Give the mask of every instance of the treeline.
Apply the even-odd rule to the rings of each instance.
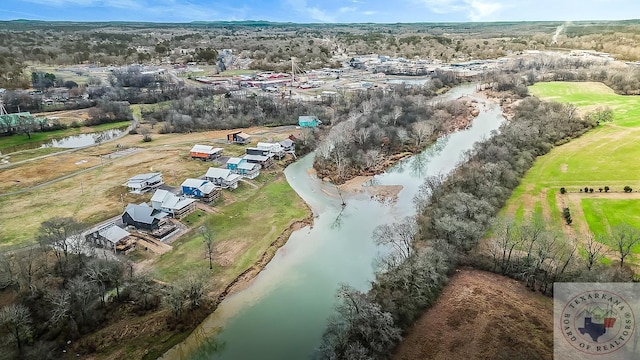
[[[623,95],[640,95],[640,66],[616,63],[609,59],[593,57],[554,55],[550,54],[542,54],[540,55],[517,59],[506,64],[500,72],[488,72],[481,75],[481,80],[492,85],[492,90],[503,91],[511,91],[516,94],[523,95],[527,86],[531,85],[537,82],[558,81],[589,81],[602,82],[611,88],[617,93]]]
[[[221,95],[214,96],[205,92],[198,94],[192,94],[151,109],[143,108],[143,118],[148,122],[161,125],[161,132],[166,133],[173,132],[180,133],[206,130],[258,126],[293,125],[298,123],[298,115],[323,114],[326,110],[318,103],[306,102],[275,98],[267,96],[243,96]]]
[[[166,321],[164,328],[181,331],[200,319],[206,311],[196,317],[193,312],[201,308],[210,309],[210,302],[206,296],[206,287],[203,278],[191,277],[175,285],[161,285],[150,274],[134,272],[133,265],[115,257],[111,249],[98,250],[81,236],[85,226],[70,218],[53,218],[42,223],[38,237],[38,245],[22,250],[0,255],[0,291],[3,301],[0,310],[0,336],[4,351],[2,358],[36,359],[41,360],[62,358],[64,353],[74,352],[74,357],[98,352],[112,344],[91,334],[123,319],[145,316],[160,309],[168,309],[157,319]]]
[[[396,250],[383,262],[386,266],[378,273],[370,291],[366,294],[345,287],[339,291],[340,300],[336,315],[331,318],[317,357],[324,359],[387,359],[400,339],[401,331],[408,328],[423,312],[435,302],[450,273],[458,264],[481,262],[473,256],[480,240],[488,229],[498,211],[504,204],[525,173],[533,164],[537,156],[545,154],[555,145],[569,138],[579,136],[592,127],[592,123],[577,116],[573,105],[542,102],[535,98],[526,98],[517,107],[513,120],[503,125],[490,139],[476,144],[463,163],[448,177],[431,177],[426,179],[414,201],[418,211],[416,219],[406,219],[398,223],[377,229],[373,236],[377,242]],[[579,260],[574,247],[557,244],[557,250],[543,250],[548,242],[541,241],[530,256],[527,279],[538,288],[552,292],[552,281],[573,279],[575,265]],[[544,269],[548,261],[555,263],[552,269]],[[508,272],[513,276],[521,274]]]
[[[438,137],[455,129],[467,126],[473,111],[471,104],[461,100],[456,100],[433,103],[429,102],[442,87],[455,85],[459,81],[448,73],[437,74],[434,80],[421,87],[410,87],[398,86],[388,90],[371,91],[355,94],[351,97],[341,99],[331,107],[337,110],[329,114],[332,127],[318,144],[314,167],[321,178],[328,177],[338,183],[357,175],[365,173],[369,174],[379,172],[383,164],[388,157],[404,152],[417,152]]]

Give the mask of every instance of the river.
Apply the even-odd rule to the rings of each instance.
[[[474,95],[475,88],[472,84],[455,88],[433,100],[439,101],[468,96],[478,100],[480,113],[470,128],[460,131],[440,140],[422,153],[400,162],[371,181],[378,185],[403,185],[397,201],[392,203],[378,202],[363,194],[347,196],[344,210],[338,197],[325,195],[325,191],[335,193],[335,188],[308,174],[307,170],[311,168],[314,154],[309,154],[286,168],[285,174],[291,186],[310,205],[314,213],[314,224],[292,233],[287,243],[280,249],[272,260],[247,288],[226,298],[214,312],[182,343],[176,346],[164,355],[162,359],[231,359],[235,360],[306,359],[312,355],[319,342],[335,303],[335,292],[341,283],[346,283],[362,291],[367,291],[374,276],[376,260],[384,250],[375,245],[371,237],[374,228],[381,224],[393,222],[416,213],[412,201],[425,176],[444,174],[453,170],[464,152],[472,148],[473,143],[486,137],[504,121],[500,107]]]

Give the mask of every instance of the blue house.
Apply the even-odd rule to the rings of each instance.
[[[259,175],[261,166],[260,164],[247,162],[248,161],[244,158],[230,157],[226,164],[227,169],[236,174],[240,175],[245,178],[253,179]]]
[[[298,118],[299,126],[302,127],[316,127],[321,124],[321,121],[315,116],[299,116]]]
[[[226,168],[231,171],[236,172],[238,168],[239,165],[245,161],[244,159],[236,157],[230,157],[226,164]]]
[[[181,185],[182,193],[187,196],[197,198],[205,202],[210,202],[218,198],[220,194],[220,188],[209,181],[201,179],[188,178]]]

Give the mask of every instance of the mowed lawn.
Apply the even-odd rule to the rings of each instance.
[[[308,216],[308,210],[303,201],[288,184],[283,174],[262,174],[253,181],[260,186],[257,190],[245,184],[240,184],[239,188],[231,192],[224,191],[227,204],[215,207],[220,211],[215,214],[198,211],[184,219],[195,230],[183,236],[172,244],[173,250],[162,255],[152,266],[163,281],[173,281],[195,271],[208,270],[209,265],[202,236],[197,230],[202,224],[208,224],[214,233],[214,241],[216,249],[214,257],[214,274],[223,283],[227,283],[255,263],[290,222],[303,219]]]
[[[553,227],[562,228],[564,223],[560,209],[566,205],[570,208],[574,222],[572,228],[576,233],[580,232],[581,224],[588,223],[591,231],[598,233],[609,226],[590,221],[605,213],[615,223],[627,220],[631,208],[636,201],[640,204],[640,200],[625,200],[623,190],[626,185],[631,186],[636,192],[640,187],[640,164],[637,160],[640,156],[640,97],[617,95],[608,87],[600,83],[579,83],[555,82],[537,84],[529,88],[531,93],[542,99],[575,104],[583,115],[600,107],[608,107],[614,110],[614,119],[612,123],[603,124],[577,139],[553,149],[547,154],[538,158],[509,199],[503,213],[523,217],[533,212],[541,211]],[[582,209],[576,209],[571,207],[580,207],[580,201],[570,201],[569,195],[560,195],[561,186],[574,196],[580,196],[580,189],[594,188],[594,192],[603,197],[615,197],[615,199],[584,199]],[[611,194],[599,194],[599,189],[609,185]],[[640,228],[640,217],[637,221],[628,219]],[[597,200],[599,206],[589,206]],[[624,204],[617,201],[629,201]]]
[[[627,224],[640,229],[640,200],[636,199],[625,199],[625,200],[585,198],[581,200],[582,206],[585,213],[585,217],[591,231],[596,235],[602,235],[606,236],[610,233],[612,228],[618,225]],[[631,250],[635,253],[640,253],[640,244],[638,244]]]

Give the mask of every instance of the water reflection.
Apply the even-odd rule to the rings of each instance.
[[[99,132],[76,135],[65,137],[61,139],[54,139],[42,144],[41,147],[72,148],[76,148],[93,145],[94,144],[99,144],[105,141],[119,137],[125,133],[126,129],[113,129]]]

